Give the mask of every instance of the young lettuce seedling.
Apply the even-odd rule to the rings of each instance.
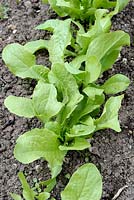
[[[100,200],[102,192],[102,179],[100,174],[97,168],[93,164],[89,163],[82,166],[76,170],[70,179],[69,182],[65,188],[64,191],[61,192],[61,200]],[[23,198],[26,200],[36,200],[34,199],[43,200],[48,200],[50,196],[50,193],[51,191],[48,192],[47,188],[44,189],[44,191],[38,192],[33,189],[37,189],[35,188],[33,188],[31,189],[26,180],[22,172],[19,173],[19,178],[21,182],[23,190]],[[14,200],[22,200],[22,197],[19,195],[12,193],[11,196]],[[42,185],[41,181],[37,184]],[[83,187],[80,186],[83,185]],[[53,200],[55,199],[53,198],[52,198]]]

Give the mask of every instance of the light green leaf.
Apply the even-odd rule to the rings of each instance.
[[[57,101],[57,92],[55,86],[52,84],[44,83],[43,81],[39,81],[36,87],[35,88],[33,93],[32,100],[35,112],[37,117],[43,121],[43,122],[47,122],[50,118],[58,114],[61,109],[63,105],[62,103]]]
[[[110,128],[118,132],[120,132],[121,131],[118,119],[118,112],[120,108],[121,104],[121,102],[124,96],[123,95],[119,95],[121,96],[111,97],[109,98],[106,103],[102,114],[100,117],[101,118],[96,119],[95,122],[96,127],[96,131],[101,129]]]
[[[87,83],[91,83],[97,80],[100,75],[101,71],[101,65],[98,59],[96,58],[98,57],[93,56],[89,56],[86,61],[86,65],[85,70],[89,72],[89,80],[88,78]]]
[[[34,117],[35,115],[35,113],[33,107],[32,100],[27,98],[21,97],[11,96],[9,96],[5,99],[4,104],[8,109],[10,112],[15,114],[19,116],[30,118]]]
[[[104,95],[100,95],[102,96],[96,96],[95,100],[93,100],[89,98],[85,97],[78,105],[74,112],[72,113],[72,117],[70,121],[70,126],[78,123],[81,118],[97,109],[97,108],[101,108],[99,107],[103,104],[105,97],[104,99]]]
[[[42,3],[48,3],[48,0],[42,0]]]
[[[61,170],[61,168],[64,157],[66,153],[66,151],[60,151],[59,148],[60,143],[56,134],[46,129],[34,129],[32,130],[27,132],[21,136],[17,139],[17,143],[15,147],[14,154],[15,158],[19,161],[24,164],[27,164],[32,162],[42,157],[46,159],[48,161],[50,169],[51,169],[53,179]]]
[[[63,151],[66,150],[66,151],[71,150],[83,150],[90,147],[91,146],[89,142],[84,138],[82,138],[78,137],[80,138],[75,138],[71,144],[67,145],[61,145],[60,144],[59,149]],[[68,135],[69,137],[69,134]]]
[[[67,135],[70,137],[74,137],[85,136],[90,134],[94,132],[95,128],[94,122],[92,118],[91,117],[89,122],[88,120],[88,125],[78,124],[73,126],[71,130],[70,129],[70,134]]]
[[[48,1],[52,8],[56,13],[62,17],[66,16],[66,15],[65,11],[58,6],[57,5],[57,0],[48,0]]]
[[[53,34],[49,42],[48,49],[50,58],[49,58],[52,63],[52,64],[57,63],[64,63],[64,55],[66,47],[71,43],[71,36],[70,27],[71,19],[64,20],[64,21],[56,19],[57,20],[50,20],[41,25],[36,28],[40,29],[47,30],[53,31]]]
[[[11,197],[15,200],[22,200],[21,196],[17,194],[13,193],[10,193]]]
[[[129,77],[128,79],[125,75],[119,74],[117,74],[113,76],[107,80],[104,84],[104,85],[101,86],[101,88],[103,88],[105,93],[108,94],[116,94],[125,90],[126,90],[130,83]]]
[[[38,197],[35,197],[39,200],[48,200],[48,199],[50,196],[51,195],[47,192],[44,192],[40,193]]]
[[[60,124],[56,121],[50,121],[46,123],[45,124],[45,128],[49,129],[49,130],[54,132],[58,135],[60,135],[61,129],[61,128]]]
[[[128,3],[130,0],[117,0],[116,6],[114,11],[110,13],[113,15],[115,15],[119,12],[124,9],[124,8]]]
[[[95,97],[98,96],[102,95],[104,90],[103,89],[95,88],[97,87],[87,86],[88,87],[84,88],[83,92],[90,98],[93,100],[95,100]]]
[[[86,75],[87,73],[86,72],[73,67],[74,66],[70,65],[70,63],[65,63],[65,67],[68,72],[74,75]]]
[[[24,47],[33,54],[37,51],[41,49],[48,49],[48,40],[44,40],[40,39],[41,40],[32,41],[25,44]]]
[[[44,23],[37,26],[36,29],[45,30],[51,31],[52,32],[59,26],[60,22],[60,20],[56,19],[51,19],[44,22]]]
[[[36,61],[35,56],[31,53],[25,48],[21,45],[17,43],[13,43],[15,44],[10,44],[5,47],[2,53],[2,57],[5,63],[13,74],[22,78],[27,78],[26,71],[28,71],[30,67],[31,67],[37,63],[35,63]]]
[[[79,0],[74,0],[76,1],[72,0],[68,2],[63,0],[57,0],[57,4],[56,2],[57,8],[58,6],[62,9],[60,10],[63,10],[66,14],[67,15],[71,16],[71,18],[79,18],[81,13],[80,7],[80,3]]]
[[[102,69],[102,73],[107,70],[113,67],[111,66],[114,64],[118,57],[121,50],[121,48],[117,48],[119,49],[116,49],[112,51],[105,56],[101,59]]]
[[[104,1],[100,0],[93,0],[92,6],[96,8],[111,8],[115,7],[116,3],[115,1],[103,0]]]
[[[28,78],[32,78],[38,80],[42,80],[46,82],[48,81],[48,72],[50,71],[49,68],[46,67],[42,65],[33,65],[33,66],[23,73],[20,75],[23,75],[23,77]]]
[[[81,101],[83,97],[84,96],[79,93],[78,86],[74,77],[68,72],[64,66],[65,65],[57,64],[53,66],[51,71],[49,74],[49,81],[52,83],[56,84],[56,85],[58,88],[58,92],[63,94],[63,102],[65,105],[65,106],[61,113],[60,112],[59,120],[61,123],[65,121],[71,114],[75,109],[80,101]]]
[[[73,68],[79,69],[81,67],[82,61],[83,63],[86,59],[86,56],[85,55],[81,55],[76,57],[69,63]]]
[[[27,182],[26,178],[25,177],[22,172],[19,172],[18,174],[20,181],[22,185],[23,191],[23,196],[25,200],[34,200],[35,195],[36,193],[32,190]]]
[[[50,192],[52,191],[56,184],[56,178],[52,178],[50,179],[49,179],[45,181],[40,182],[40,183],[44,188],[45,186],[45,192],[51,193]]]
[[[122,31],[114,31],[116,32],[105,33],[94,39],[90,44],[88,48],[86,56],[87,56],[87,60],[90,56],[93,56],[97,58],[98,62],[101,62],[104,57],[108,57],[106,56],[110,54],[115,50],[116,50],[124,45],[129,45],[130,43],[130,38],[128,34]],[[92,69],[92,61],[90,65],[88,65],[89,70],[90,69]],[[103,65],[102,67],[102,72],[103,70]]]
[[[102,191],[102,179],[100,173],[97,168],[93,164],[89,163],[82,166],[73,174],[68,184],[64,190],[61,194],[61,199],[64,200],[99,200],[101,199]]]
[[[91,41],[95,38],[106,32],[109,32],[111,25],[111,17],[107,14],[108,12],[108,10],[104,9],[97,9],[95,12],[95,17],[96,19],[94,25],[91,26],[89,30],[85,34],[85,32],[82,28],[84,27],[77,26],[79,27],[79,31],[77,32],[76,41],[80,46],[82,48],[81,53],[81,54],[85,54]]]

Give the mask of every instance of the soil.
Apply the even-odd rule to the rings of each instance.
[[[41,38],[46,38],[49,36],[47,32],[34,30],[34,27],[48,19],[57,17],[54,12],[51,11],[47,5],[43,5],[37,0],[30,0],[32,1],[22,0],[17,4],[15,0],[1,0],[0,2],[8,7],[7,19],[0,20],[0,129],[1,127],[0,136],[1,140],[0,149],[0,171],[1,189],[0,200],[11,200],[9,193],[14,192],[20,193],[21,187],[17,175],[18,171],[24,171],[31,183],[36,178],[39,180],[46,180],[50,175],[46,162],[42,160],[37,161],[29,165],[23,165],[14,159],[13,154],[13,149],[18,136],[34,127],[40,127],[41,124],[35,119],[30,119],[20,118],[8,112],[8,111],[3,104],[5,98],[11,94],[18,96],[30,96],[36,83],[31,80],[23,80],[11,74],[2,62],[1,55],[2,50],[8,43],[18,42],[22,45],[28,41],[35,40]],[[103,177],[103,193],[102,200],[111,200],[121,187],[127,186],[119,196],[117,200],[134,200],[134,121],[134,89],[133,85],[134,77],[134,41],[133,43],[134,35],[134,2],[131,1],[127,7],[123,11],[113,18],[113,29],[116,30],[120,29],[129,33],[131,37],[131,47],[124,47],[118,60],[114,66],[113,70],[107,71],[101,79],[116,73],[121,73],[128,76],[132,83],[125,93],[125,96],[119,116],[121,124],[122,132],[120,133],[116,133],[111,130],[106,130],[96,133],[92,142],[93,147],[89,150],[78,152],[72,151],[66,156],[62,172],[61,173],[58,178],[58,183],[52,194],[57,200],[60,200],[60,191],[64,188],[68,181],[66,177],[67,174],[72,174],[78,167],[87,162],[92,162],[97,165]],[[39,63],[48,63],[48,56],[46,52],[39,54]]]

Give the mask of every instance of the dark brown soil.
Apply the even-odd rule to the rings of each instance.
[[[21,170],[25,172],[32,183],[32,178],[38,178],[38,180],[46,180],[49,176],[49,171],[46,162],[40,160],[29,165],[23,165],[16,161],[13,156],[13,150],[16,140],[20,134],[35,127],[39,127],[40,123],[35,119],[30,120],[18,117],[13,115],[7,111],[3,104],[5,97],[11,94],[18,96],[30,96],[32,93],[34,85],[34,81],[21,79],[16,77],[10,73],[1,60],[1,53],[3,48],[9,43],[18,42],[22,44],[28,41],[48,37],[47,33],[33,30],[35,26],[50,18],[54,18],[57,16],[45,5],[41,5],[38,0],[30,0],[32,1],[22,0],[18,5],[15,0],[1,0],[0,2],[7,5],[9,9],[8,12],[8,18],[0,21],[0,126],[1,130],[0,132],[1,136],[0,153],[0,169],[1,189],[0,200],[10,200],[10,192],[20,192],[21,187],[16,174]],[[118,198],[118,200],[134,200],[134,119],[134,86],[133,88],[134,75],[134,2],[131,2],[124,11],[117,15],[113,20],[113,29],[116,30],[121,29],[129,33],[131,37],[131,47],[127,47],[123,48],[120,58],[116,63],[113,70],[106,73],[104,77],[117,73],[121,73],[128,76],[131,80],[131,85],[125,93],[125,97],[120,112],[120,117],[122,132],[118,134],[111,130],[105,130],[102,132],[96,133],[92,142],[93,146],[90,153],[88,150],[81,152],[70,152],[67,156],[64,163],[63,170],[58,179],[58,183],[53,192],[53,196],[58,200],[60,200],[60,192],[68,181],[65,177],[66,174],[72,174],[76,168],[86,162],[92,162],[97,165],[101,172],[103,177],[103,195],[102,200],[111,200],[118,190],[124,186],[128,187],[122,192]],[[39,61],[45,63],[49,62],[45,53],[40,55]]]

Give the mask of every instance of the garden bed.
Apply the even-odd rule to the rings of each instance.
[[[133,85],[134,77],[134,44],[133,40],[134,36],[134,3],[130,2],[123,12],[122,12],[113,18],[113,29],[117,30],[121,29],[129,33],[131,37],[131,47],[124,47],[120,56],[113,69],[106,72],[102,78],[109,77],[113,74],[121,73],[129,77],[131,81],[131,84],[125,93],[125,95],[120,112],[120,117],[122,132],[120,133],[116,133],[111,130],[105,130],[95,134],[94,139],[92,142],[93,146],[90,153],[88,150],[81,152],[72,152],[67,155],[64,164],[63,170],[61,174],[58,178],[58,183],[53,192],[53,196],[58,200],[60,200],[59,193],[65,186],[68,180],[66,175],[71,174],[82,164],[90,161],[97,165],[100,170],[103,177],[103,193],[102,200],[111,200],[118,190],[124,186],[128,186],[123,191],[118,198],[118,200],[134,200],[134,131],[133,133],[134,126],[133,115],[134,117],[134,89]],[[46,180],[50,175],[45,161],[38,161],[28,165],[23,165],[14,159],[13,154],[13,150],[16,140],[21,133],[29,130],[35,127],[40,127],[40,123],[35,119],[30,119],[20,118],[8,112],[3,104],[5,97],[11,94],[18,96],[31,96],[36,81],[28,80],[23,80],[12,75],[0,59],[0,106],[1,140],[0,153],[1,163],[0,167],[1,191],[0,200],[6,200],[11,199],[9,193],[14,192],[20,193],[21,187],[17,175],[18,171],[23,171],[27,174],[28,180],[32,183],[32,179],[36,178],[39,180]],[[24,0],[17,4],[16,1],[6,0],[2,0],[3,5],[6,5],[8,9],[8,18],[6,19],[0,20],[0,54],[5,46],[10,43],[17,42],[24,44],[28,41],[49,37],[48,32],[34,30],[34,27],[50,18],[57,18],[56,14],[51,11],[48,6],[42,4],[35,0],[28,1]],[[38,62],[44,64],[48,64],[48,55],[46,51],[38,53]]]

